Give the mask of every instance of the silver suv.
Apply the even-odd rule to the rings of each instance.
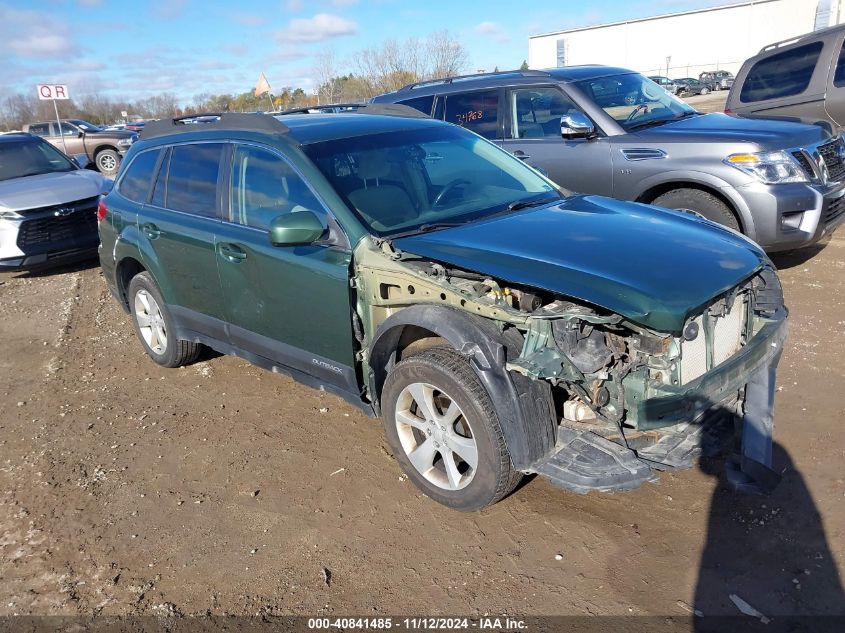
[[[570,190],[691,211],[743,233],[771,252],[810,245],[845,221],[845,148],[842,139],[817,126],[781,121],[739,119],[719,113],[701,114],[648,79],[633,71],[603,66],[579,66],[540,71],[530,70],[459,77],[413,84],[372,101],[410,105],[434,117],[466,127],[495,142]]]
[[[96,217],[100,195],[111,190],[112,181],[93,171],[84,168],[88,161],[84,154],[71,159],[37,136],[21,133],[0,134],[0,270],[32,269],[95,256],[99,242]]]

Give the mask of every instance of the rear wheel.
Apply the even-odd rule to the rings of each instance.
[[[661,195],[652,201],[653,205],[674,209],[692,211],[710,220],[738,231],[741,230],[738,220],[730,208],[716,196],[704,190],[688,188],[682,188],[669,191]]]
[[[395,457],[406,474],[427,496],[451,508],[463,511],[479,510],[498,501],[511,492],[523,476],[513,468],[510,457],[493,404],[466,358],[451,349],[438,347],[423,351],[400,362],[387,377],[382,396],[383,415],[386,437]]]
[[[193,363],[197,358],[202,348],[200,344],[189,341],[180,340],[175,337],[175,329],[172,317],[155,283],[149,273],[143,272],[134,276],[129,285],[128,292],[129,305],[136,333],[146,352],[155,362],[162,366],[172,368]]]

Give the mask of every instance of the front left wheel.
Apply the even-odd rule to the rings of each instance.
[[[382,408],[386,437],[395,457],[406,474],[426,495],[444,505],[460,511],[475,511],[497,502],[511,492],[521,480],[522,474],[513,468],[510,456],[493,403],[466,358],[452,349],[436,347],[402,360],[387,377],[382,395]]]

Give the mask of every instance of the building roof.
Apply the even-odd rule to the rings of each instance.
[[[529,39],[560,35],[628,24],[632,23],[645,22],[679,16],[732,9],[750,5],[760,5],[772,2],[778,2],[782,0],[747,0],[747,1],[735,3],[690,10],[633,19],[574,28],[549,32],[533,35],[529,35]]]

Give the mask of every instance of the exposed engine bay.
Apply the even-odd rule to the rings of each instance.
[[[506,371],[551,384],[559,449],[572,443],[573,455],[558,450],[568,461],[562,468],[570,468],[581,458],[589,462],[582,483],[566,486],[577,490],[630,488],[653,476],[649,469],[689,467],[710,439],[716,441],[718,423],[703,423],[708,416],[726,422],[742,410],[743,386],[737,377],[747,364],[728,370],[733,376],[726,379],[713,370],[731,365],[767,325],[771,327],[783,310],[782,290],[775,274],[767,268],[693,312],[680,332],[657,332],[597,307],[536,289],[526,288],[396,251],[388,241],[373,241],[357,258],[355,286],[358,292],[358,315],[363,322],[360,359],[367,366],[368,339],[388,317],[407,306],[424,302],[452,306],[495,322],[500,330],[517,329],[523,344],[520,352],[507,358]],[[609,480],[598,473],[609,469],[615,473]],[[553,477],[539,464],[534,470]],[[758,362],[766,351],[754,353]]]

